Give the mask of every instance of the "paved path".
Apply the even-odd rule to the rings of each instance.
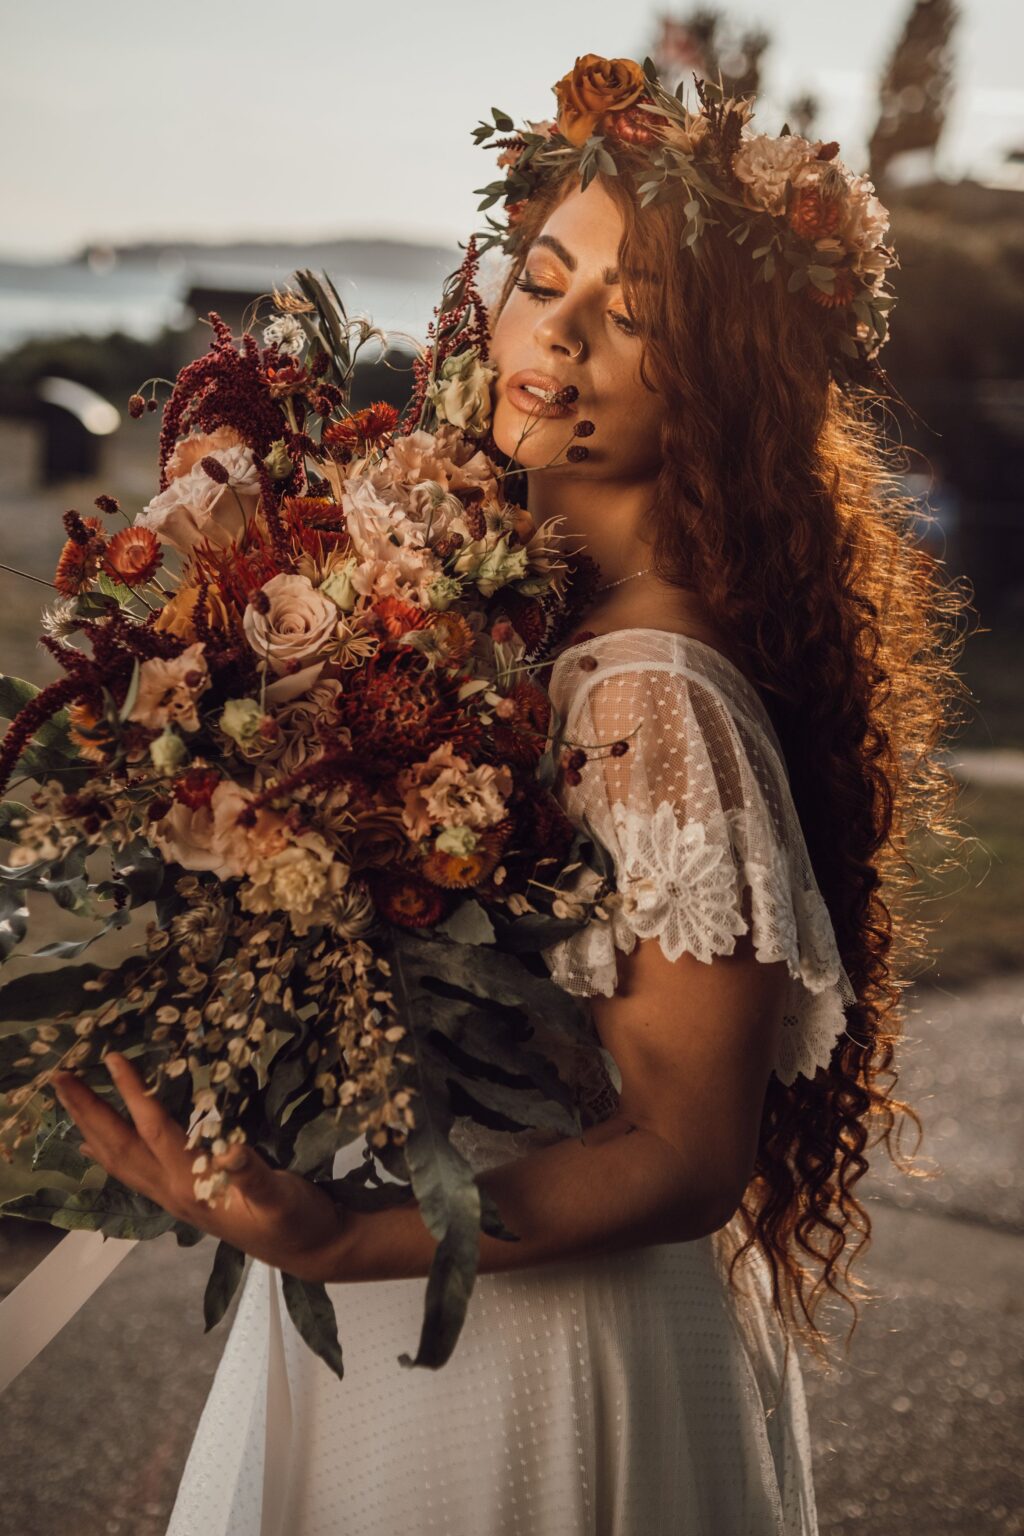
[[[860,1189],[873,1217],[874,1240],[853,1271],[877,1299],[860,1302],[862,1316],[846,1358],[841,1355],[850,1312],[832,1303],[828,1312],[836,1366],[829,1376],[805,1358],[804,1372],[813,1430],[821,1536],[1020,1536],[1024,1531],[1020,1446],[1024,1341],[1024,1196],[1018,1176],[1024,1139],[1024,976],[989,982],[956,1000],[932,992],[915,997],[898,1092],[912,1101],[925,1122],[933,1179],[912,1181],[885,1170],[880,1154]],[[235,1310],[208,1336],[202,1332],[201,1302],[210,1260],[209,1245],[182,1251],[167,1237],[137,1247],[59,1337],[7,1390],[0,1464],[4,1528],[23,1536],[49,1536],[75,1507],[74,1536],[163,1536],[179,1476]],[[0,1288],[7,1289],[42,1256],[51,1238],[44,1228],[18,1228],[32,1237],[0,1251]]]

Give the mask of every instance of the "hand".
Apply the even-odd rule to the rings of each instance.
[[[210,1172],[223,1171],[228,1181],[224,1200],[216,1204],[195,1198],[193,1165],[199,1150],[187,1148],[187,1133],[145,1088],[133,1066],[117,1053],[108,1053],[103,1060],[131,1115],[133,1126],[69,1072],[54,1073],[53,1083],[58,1098],[85,1137],[82,1151],[124,1184],[155,1202],[176,1218],[192,1224],[264,1262],[302,1280],[319,1281],[329,1272],[328,1251],[337,1245],[342,1229],[342,1215],[328,1196],[305,1177],[273,1168],[252,1148],[237,1146],[210,1160]]]

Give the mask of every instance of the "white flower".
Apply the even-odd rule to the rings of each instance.
[[[74,598],[58,597],[50,608],[44,610],[41,616],[42,627],[45,634],[65,648],[73,648],[68,637],[79,628],[76,614],[78,601]]]
[[[787,183],[792,182],[802,167],[814,158],[815,146],[801,136],[792,134],[778,137],[761,134],[742,140],[734,158],[733,169],[737,178],[750,189],[750,197],[755,205],[774,215],[782,214],[784,208]]]
[[[306,333],[297,317],[288,313],[278,316],[263,329],[263,343],[266,348],[276,344],[281,352],[297,357],[302,353],[306,344]]]
[[[162,541],[187,555],[204,536],[215,546],[224,547],[241,538],[250,517],[254,514],[260,494],[260,484],[252,450],[246,447],[232,446],[213,450],[207,455],[221,463],[228,474],[227,484],[215,481],[203,470],[201,462],[196,462],[187,473],[174,477],[165,490],[152,499],[135,519],[135,525],[148,528]]]
[[[428,386],[426,398],[434,404],[439,420],[469,433],[480,434],[487,428],[491,413],[491,384],[497,373],[492,364],[481,362],[477,346],[473,346],[446,359],[441,368],[439,377]]]
[[[848,247],[868,252],[882,242],[889,227],[889,212],[875,194],[874,185],[867,177],[847,175],[848,196],[839,233]]]
[[[221,730],[239,746],[244,746],[259,736],[263,713],[258,702],[250,698],[237,698],[226,701],[218,723]]]
[[[733,953],[736,936],[748,931],[740,909],[737,872],[725,822],[709,836],[706,822],[694,819],[679,826],[671,801],[662,801],[651,818],[642,818],[619,802],[611,810],[622,853],[618,871],[622,905],[614,920],[617,928],[622,925],[641,938],[660,936],[662,949],[670,960],[687,951],[708,964],[715,953]]]

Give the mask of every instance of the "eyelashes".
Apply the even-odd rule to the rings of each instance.
[[[514,285],[518,290],[526,294],[532,302],[543,304],[549,302],[551,298],[559,296],[558,291],[540,286],[533,283],[528,279],[520,277],[515,280]],[[637,329],[626,317],[613,313],[611,317],[613,321],[625,335],[636,337],[639,333]]]

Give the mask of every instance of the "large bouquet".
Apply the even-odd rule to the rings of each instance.
[[[114,1091],[100,1062],[109,1047],[128,1057],[190,1136],[196,1199],[216,1199],[227,1177],[210,1162],[238,1141],[361,1208],[415,1198],[438,1246],[416,1364],[441,1365],[454,1348],[475,1274],[479,1230],[514,1241],[448,1135],[457,1116],[505,1129],[581,1130],[580,1104],[549,1058],[529,1046],[538,1014],[579,1043],[594,1041],[580,1004],[551,983],[538,952],[589,919],[597,900],[567,902],[559,886],[583,855],[605,874],[604,852],[570,825],[553,793],[568,750],[536,674],[590,593],[596,568],[509,499],[489,428],[491,369],[471,241],[462,267],[447,280],[405,414],[382,402],[354,412],[347,407],[358,351],[378,331],[348,317],[331,283],[300,270],[257,342],[247,331],[238,346],[216,313],[210,351],[181,371],[163,410],[159,491],[140,514],[112,533],[118,502],[100,496],[97,516],[69,512],[43,642],[64,674],[44,688],[0,677],[0,712],[12,721],[0,748],[0,782],[38,780],[26,802],[4,801],[0,833],[15,844],[0,874],[0,959],[25,959],[26,892],[46,893],[68,912],[98,920],[88,937],[47,943],[32,954],[63,962],[0,987],[0,1087],[13,1147],[35,1138],[33,1166],[81,1179],[88,1169],[74,1127],[46,1087],[55,1070],[72,1068],[101,1096]],[[3,1213],[137,1239],[173,1229],[183,1245],[204,1235],[109,1176],[102,1187],[45,1188],[5,1203]],[[310,1345],[341,1375],[335,1319],[323,1286],[284,1276],[290,1315]],[[206,1294],[207,1327],[225,1313],[245,1257],[221,1241]],[[98,936],[133,922],[135,951],[106,967],[79,960]],[[334,1153],[363,1136],[363,1166],[335,1181]]]

